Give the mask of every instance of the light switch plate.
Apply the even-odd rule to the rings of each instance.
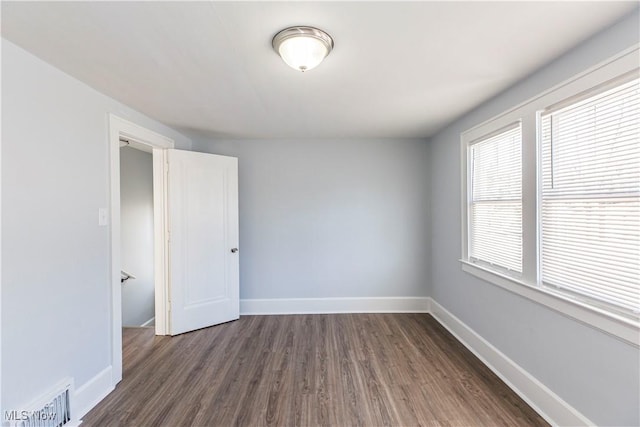
[[[107,208],[99,208],[98,215],[98,225],[101,226],[107,226],[108,224],[108,213]]]

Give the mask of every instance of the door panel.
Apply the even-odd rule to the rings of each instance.
[[[168,150],[168,195],[169,264],[170,334],[174,335],[236,319],[239,317],[239,253],[230,250],[238,247],[238,189],[237,158],[177,150]]]

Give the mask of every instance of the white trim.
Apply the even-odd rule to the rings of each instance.
[[[156,319],[155,328],[156,335],[169,335],[169,322],[168,307],[169,295],[168,270],[169,266],[168,253],[168,241],[167,202],[167,154],[166,149],[161,149],[153,147],[152,151],[153,173],[154,227],[154,282],[155,314],[154,319]]]
[[[152,150],[154,159],[162,156],[163,150],[175,147],[173,140],[109,113],[108,117],[109,125],[110,183],[110,206],[111,228],[110,238],[111,270],[111,307],[111,333],[112,351],[111,364],[112,372],[111,377],[114,387],[122,378],[122,310],[120,274],[121,258],[120,235],[121,231],[120,216],[120,137],[130,140],[129,144],[146,151]],[[165,254],[165,235],[164,230],[160,230],[163,238],[154,238],[154,244],[155,284],[156,294],[160,293],[161,301],[156,298],[155,314],[156,320],[156,334],[161,335],[166,334],[165,324],[166,314],[166,277],[163,273],[166,269],[166,258],[157,254]],[[164,216],[158,219],[155,215],[162,214],[162,210],[165,203],[164,196],[164,166],[158,167],[158,162],[154,160],[154,222],[160,225],[164,225]],[[158,193],[155,190],[158,185],[162,189]],[[153,232],[158,233],[160,229],[156,227]],[[158,208],[158,204],[163,207]]]
[[[72,411],[73,419],[79,420],[83,417],[110,393],[115,387],[112,378],[112,367],[108,366],[80,387],[76,389],[72,401],[73,406]]]
[[[429,298],[425,297],[352,297],[348,298],[299,298],[277,299],[240,299],[240,315],[247,315],[305,314],[356,313],[402,313],[406,312],[419,313],[429,313]]]
[[[113,126],[116,126],[118,131],[118,137],[122,136],[127,139],[131,139],[135,142],[138,142],[149,145],[156,148],[162,148],[167,149],[174,148],[174,140],[131,122],[121,118],[113,114],[109,114],[110,127],[113,131]],[[120,148],[119,142],[117,147]]]
[[[459,319],[435,301],[430,302],[432,316],[441,324],[459,341],[474,354],[518,395],[546,420],[551,424],[556,426],[575,425],[594,426],[595,424],[557,395],[533,376],[505,355]]]
[[[153,317],[151,318],[142,324],[141,327],[148,327],[151,323],[155,321],[155,317]]]
[[[631,72],[637,73],[639,68],[637,59],[640,49],[639,43],[611,58],[492,118],[461,133],[460,143],[461,187],[461,260],[462,270],[493,284],[509,290],[555,310],[571,318],[610,334],[636,346],[640,346],[640,319],[627,318],[553,290],[539,286],[539,256],[538,209],[539,203],[537,121],[538,112],[574,96],[584,93]],[[523,220],[523,272],[521,280],[515,280],[489,268],[484,268],[469,261],[469,195],[470,181],[468,154],[469,146],[476,140],[518,120],[522,121],[523,176],[522,180]]]

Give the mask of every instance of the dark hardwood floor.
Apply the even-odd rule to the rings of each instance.
[[[155,337],[151,328],[124,329],[124,378],[114,391],[84,418],[84,426],[312,426],[319,425],[354,426],[514,426],[547,425],[545,421],[428,314],[335,314],[330,315],[243,316],[240,320],[174,337]]]

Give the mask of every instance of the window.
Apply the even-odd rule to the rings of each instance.
[[[541,175],[542,181],[540,215],[541,241],[541,278],[544,285],[555,287],[610,305],[612,309],[640,313],[640,85],[640,80],[635,79],[559,109],[546,110],[540,117],[541,135]]]
[[[462,134],[462,267],[464,271],[615,335],[636,345],[640,345],[640,83],[637,59],[640,48],[634,47],[601,64]]]
[[[521,158],[521,132],[519,123],[492,136],[478,141],[470,146],[471,176],[471,198],[469,206],[470,230],[470,258],[473,262],[484,263],[513,274],[522,273],[522,196],[521,179],[522,175]]]

